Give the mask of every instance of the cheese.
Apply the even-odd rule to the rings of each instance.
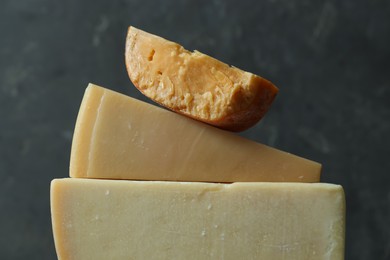
[[[130,79],[139,90],[148,97],[172,110],[222,128],[234,131],[242,131],[256,124],[268,110],[278,91],[277,87],[264,78],[228,65],[198,51],[192,52],[186,50],[178,44],[130,26],[129,28],[126,43],[126,66]]]
[[[123,95],[91,84],[87,89],[79,112],[74,133],[71,153],[70,172],[71,177],[86,178],[185,181],[228,182],[278,181],[283,182],[319,182],[321,165],[317,163],[263,145],[160,108],[148,104]]]
[[[205,259],[265,259],[334,260],[343,259],[344,247],[345,203],[343,190],[341,186],[329,184],[287,183],[237,183],[229,184],[141,181],[96,180],[67,178],[53,180],[51,186],[51,208],[53,229],[56,249],[59,259]]]

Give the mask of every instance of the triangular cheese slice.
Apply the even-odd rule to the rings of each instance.
[[[89,178],[176,181],[216,182],[258,182],[262,181],[283,182],[319,182],[321,165],[317,163],[249,140],[186,117],[109,90],[90,84],[86,90],[77,119],[73,140],[70,167],[70,177]]]

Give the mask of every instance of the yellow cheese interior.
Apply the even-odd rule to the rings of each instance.
[[[54,179],[51,185],[51,204],[53,228],[56,248],[59,259],[224,259],[281,259],[318,260],[325,259],[334,260],[343,259],[344,245],[345,206],[344,195],[341,186],[329,184],[287,183],[243,183],[225,184],[203,183],[75,179]]]
[[[126,49],[126,64],[131,80],[146,96],[171,109],[196,118],[210,122],[219,121],[229,118],[229,120],[239,120],[235,117],[241,118],[245,121],[252,121],[251,116],[256,118],[251,125],[258,121],[263,114],[267,111],[278,90],[271,82],[253,74],[228,65],[198,51],[192,52],[185,50],[181,45],[130,26],[127,38]]]
[[[228,132],[207,125],[174,113],[97,86],[90,85],[85,93],[78,116],[73,139],[70,168],[70,177],[142,180],[191,181],[216,182],[252,182],[256,181],[289,182],[319,182],[321,165],[315,162],[253,142]]]

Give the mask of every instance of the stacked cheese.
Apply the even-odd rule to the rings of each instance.
[[[72,147],[70,171],[71,178],[53,180],[51,186],[51,198],[52,220],[56,251],[59,259],[319,259],[343,259],[344,249],[345,202],[342,186],[319,183],[320,164],[250,141],[228,132],[91,84],[86,90],[77,120]]]

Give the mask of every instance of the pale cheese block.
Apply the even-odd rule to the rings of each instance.
[[[81,178],[125,179],[136,180],[200,181],[207,182],[245,182],[262,181],[295,182],[318,182],[320,177],[321,165],[315,162],[257,143],[197,121],[112,91],[90,84],[86,90],[79,112],[74,133],[71,153],[70,168],[70,176]]]
[[[132,181],[78,179],[69,178],[53,180],[51,186],[51,208],[54,237],[58,259],[80,260],[117,259],[233,259],[244,259],[335,260],[343,259],[344,254],[345,218],[345,201],[342,186],[319,183],[240,183],[226,184],[182,182]]]

